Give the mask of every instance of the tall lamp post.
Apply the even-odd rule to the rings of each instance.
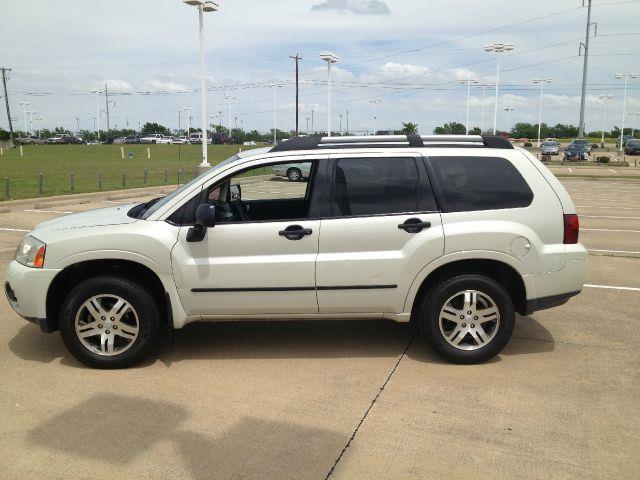
[[[198,7],[199,27],[200,66],[200,85],[201,119],[202,141],[202,161],[198,168],[206,169],[211,167],[208,161],[207,150],[207,125],[206,102],[205,67],[205,48],[204,39],[203,16],[204,12],[213,12],[219,9],[218,5],[212,1],[194,0],[183,0],[184,4]]]
[[[507,127],[506,132],[507,130],[507,135],[509,135],[510,126],[509,119],[509,113],[514,110],[515,110],[515,107],[511,106],[504,106],[503,105],[502,110],[506,112],[506,121]]]
[[[628,115],[632,117],[632,130],[631,134],[632,138],[634,137],[635,129],[635,121],[638,116],[640,116],[640,112],[633,112]]]
[[[381,102],[381,99],[377,98],[373,98],[368,101],[373,104],[374,115],[373,116],[373,133],[374,137],[376,135],[377,109],[377,104]]]
[[[468,78],[464,80],[459,80],[459,83],[463,85],[467,84],[467,94],[466,117],[466,121],[465,125],[466,131],[466,135],[470,134],[469,133],[469,125],[470,103],[470,88],[471,84],[478,84],[479,80],[475,78]]]
[[[624,79],[624,92],[623,101],[622,120],[619,150],[622,154],[624,147],[624,127],[626,112],[626,103],[627,85],[629,79],[636,79],[639,75],[635,73],[626,73],[624,74],[615,74],[615,79]]]
[[[231,106],[232,102],[236,99],[236,97],[231,95],[224,95],[224,98],[227,102],[228,112],[228,130],[229,138],[233,140],[232,134],[231,123]]]
[[[273,85],[272,83],[273,91],[273,118],[274,126],[273,139],[274,145],[277,144],[277,89],[283,86],[279,83],[274,83]]]
[[[498,110],[499,88],[500,55],[507,51],[513,50],[514,46],[513,44],[495,43],[484,46],[484,50],[487,52],[494,53],[496,54],[496,72],[495,95],[494,117],[493,128],[493,133],[495,136],[497,129],[497,116]]]
[[[321,59],[327,62],[328,67],[327,94],[327,133],[328,137],[331,137],[331,104],[332,106],[331,97],[331,65],[338,62],[338,56],[330,52],[324,52],[319,55]]]
[[[605,124],[606,122],[606,114],[608,101],[614,99],[613,95],[600,95],[598,98],[603,101],[603,118],[602,122],[601,139],[601,146],[604,147]]]
[[[24,122],[24,127],[25,135],[27,132],[27,123],[26,106],[30,105],[30,102],[22,101],[18,103],[20,104],[18,105],[22,106]]]
[[[538,133],[538,139],[537,146],[540,147],[541,143],[541,128],[542,114],[543,92],[544,83],[548,84],[552,83],[552,79],[548,78],[546,79],[533,79],[532,82],[534,84],[540,84],[539,112]]]

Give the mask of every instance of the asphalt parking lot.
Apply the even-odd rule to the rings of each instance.
[[[0,363],[3,367],[0,388],[0,478],[40,479],[77,478],[178,478],[313,479],[430,478],[501,479],[636,479],[640,470],[640,353],[640,181],[593,180],[563,179],[580,212],[581,240],[590,251],[587,284],[582,293],[563,306],[517,319],[514,337],[500,356],[483,365],[459,366],[442,363],[406,325],[368,321],[245,322],[191,325],[171,337],[165,333],[151,359],[136,368],[118,371],[91,370],[78,363],[65,349],[58,334],[46,335],[16,315],[3,297],[0,303]],[[4,270],[22,236],[39,222],[72,212],[107,206],[102,199],[91,203],[41,209],[27,207],[0,214],[0,264]],[[280,189],[293,195],[305,185],[281,181],[243,186],[243,197]]]

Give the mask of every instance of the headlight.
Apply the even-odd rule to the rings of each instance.
[[[46,244],[31,236],[26,236],[17,249],[15,257],[16,261],[25,266],[35,268],[43,268],[45,258]]]

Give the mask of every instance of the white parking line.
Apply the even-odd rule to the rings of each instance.
[[[604,285],[584,284],[583,286],[587,288],[591,288],[610,289],[616,290],[631,291],[636,291],[640,292],[640,288],[632,287],[614,286]]]
[[[616,209],[629,210],[637,210],[640,208],[636,207],[628,207],[610,206],[606,206],[584,205],[577,205],[574,207],[579,208],[586,208],[603,209],[607,209],[612,210]]]
[[[580,231],[589,231],[610,232],[614,232],[635,233],[640,233],[640,230],[634,230],[614,229],[608,229],[588,228],[580,228]]]
[[[640,251],[633,251],[615,250],[595,249],[587,249],[589,253],[590,252],[594,252],[615,253],[636,254],[640,254]]]
[[[9,228],[4,227],[0,227],[0,231],[4,231],[19,232],[29,232],[30,230],[21,229]]]
[[[616,174],[618,173],[614,170],[612,169],[611,169],[608,170]]]
[[[46,213],[65,214],[70,214],[75,213],[77,212],[67,211],[52,210],[38,209],[26,209],[23,211],[28,212]]]
[[[619,219],[640,219],[640,217],[630,216],[608,216],[602,215],[600,216],[596,215],[580,215],[580,218],[598,218]]]
[[[573,173],[573,169],[569,168],[568,169],[570,173]]]

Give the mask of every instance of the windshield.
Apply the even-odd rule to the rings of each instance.
[[[190,189],[195,184],[210,173],[212,170],[207,170],[191,181],[178,188],[164,197],[160,199],[144,211],[144,213],[139,214],[141,219],[147,219],[148,217],[185,191]],[[234,155],[215,166],[216,169],[224,166],[229,163],[238,159],[238,155]]]
[[[587,140],[574,140],[574,143],[580,145],[584,145],[588,143]]]

